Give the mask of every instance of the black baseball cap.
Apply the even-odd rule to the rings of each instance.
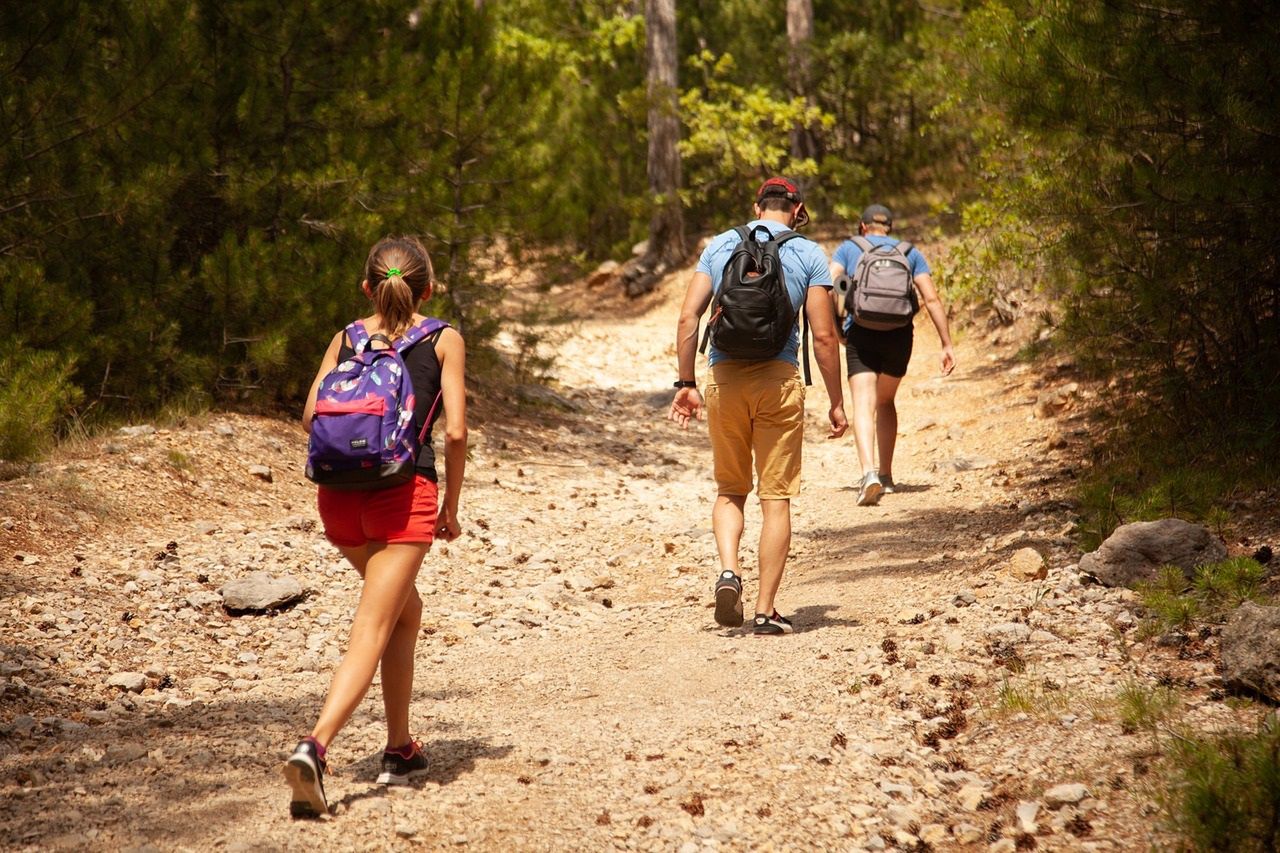
[[[893,215],[891,210],[886,206],[879,204],[871,204],[863,210],[860,218],[863,223],[880,225],[886,227],[892,227]]]
[[[758,206],[765,198],[775,196],[784,198],[794,204],[802,205],[804,201],[803,194],[798,185],[783,176],[773,176],[763,182],[757,191],[755,202]],[[796,218],[795,227],[802,227],[810,222],[807,211],[801,208]]]

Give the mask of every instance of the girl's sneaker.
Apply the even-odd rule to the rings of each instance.
[[[329,812],[322,779],[328,764],[320,755],[319,747],[314,740],[306,739],[298,744],[293,753],[287,760],[284,769],[284,775],[292,789],[292,799],[290,805],[291,815],[296,818],[307,817],[318,817]]]
[[[893,494],[895,491],[895,485],[892,476],[884,473],[878,473],[878,478],[881,484],[882,488],[884,494]]]
[[[429,771],[428,762],[418,742],[411,741],[412,750],[409,757],[405,757],[397,751],[384,751],[382,759],[382,771],[375,782],[380,785],[405,785],[414,779],[427,775]]]
[[[790,620],[778,614],[776,610],[770,615],[756,613],[753,622],[753,633],[760,636],[771,635],[781,635],[794,633],[794,628]]]
[[[859,494],[856,502],[858,506],[869,506],[876,505],[884,491],[883,486],[875,471],[867,471],[860,484]]]

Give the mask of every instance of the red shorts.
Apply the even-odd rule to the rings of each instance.
[[[412,482],[390,488],[371,491],[339,491],[321,486],[318,490],[318,506],[327,539],[335,545],[341,547],[359,547],[370,541],[413,543],[429,543],[433,541],[438,514],[438,484],[418,473]]]

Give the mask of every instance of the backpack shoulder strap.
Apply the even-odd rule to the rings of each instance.
[[[437,318],[427,317],[407,330],[394,344],[395,349],[402,354],[415,344],[433,335],[447,327],[448,323]]]
[[[793,239],[800,238],[804,238],[804,235],[794,230],[786,230],[774,236],[774,242],[780,247]]]
[[[360,354],[369,346],[370,338],[366,328],[361,320],[357,319],[347,326],[344,330],[353,350],[357,356]]]
[[[914,247],[913,244],[907,241],[899,241],[894,247],[901,253],[904,258],[907,257]]]
[[[849,239],[864,253],[869,253],[873,251],[875,247],[871,242],[864,237],[859,235],[860,236],[853,236]]]

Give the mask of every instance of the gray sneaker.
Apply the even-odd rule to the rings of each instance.
[[[869,506],[876,505],[885,490],[875,471],[869,471],[863,476],[857,501],[857,506]]]
[[[893,476],[878,472],[877,475],[883,488],[883,494],[893,494],[895,491],[895,485],[892,477]]]

